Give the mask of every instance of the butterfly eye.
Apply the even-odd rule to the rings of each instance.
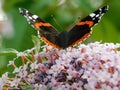
[[[70,46],[74,46],[83,41],[89,36],[90,36],[91,32],[91,28],[100,21],[100,20],[104,13],[108,10],[108,6],[105,6],[101,8],[92,13],[77,23],[72,29],[67,32],[64,31],[60,33],[54,28],[52,26],[50,23],[46,22],[37,16],[38,15],[33,14],[27,10],[22,8],[19,8],[20,13],[25,17],[31,26],[32,26],[36,29],[37,29],[38,32],[41,40],[46,43],[56,48],[61,49],[61,48],[64,49]]]

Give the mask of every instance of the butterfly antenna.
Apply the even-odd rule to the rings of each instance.
[[[59,27],[62,31],[63,30],[62,26],[57,22],[53,15],[51,15],[51,16],[54,21]]]
[[[75,23],[79,22],[81,17],[80,16],[76,18]]]
[[[80,16],[75,19],[75,20],[72,24],[72,26],[79,22],[81,17]]]
[[[79,22],[81,17],[80,16],[75,19],[75,20],[72,24],[72,26]]]

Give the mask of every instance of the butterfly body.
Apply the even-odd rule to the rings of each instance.
[[[58,46],[63,48],[63,49],[68,47],[69,46],[69,42],[68,44],[69,40],[68,36],[69,38],[69,33],[66,31],[62,31],[64,32],[59,33],[58,37],[59,39],[57,41],[57,45],[60,45]],[[59,40],[61,41],[58,41]]]
[[[74,46],[83,41],[89,36],[92,31],[91,29],[94,25],[98,23],[103,15],[108,10],[108,6],[105,6],[101,8],[92,13],[77,23],[73,28],[68,31],[58,32],[52,25],[38,17],[38,16],[33,14],[27,10],[22,8],[19,9],[21,14],[23,15],[34,28],[37,29],[38,32],[41,39],[46,43],[56,48],[60,49],[64,49],[70,46]]]

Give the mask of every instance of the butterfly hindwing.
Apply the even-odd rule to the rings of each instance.
[[[105,6],[101,8],[92,13],[83,19],[74,26],[71,30],[67,32],[68,31],[64,31],[60,33],[54,28],[53,29],[52,25],[47,22],[46,22],[40,18],[36,15],[33,14],[25,9],[21,8],[19,9],[21,14],[23,15],[34,28],[37,29],[38,32],[41,39],[46,43],[56,48],[60,49],[64,49],[70,46],[73,46],[81,42],[87,38],[90,34],[91,33],[91,29],[94,25],[98,23],[103,15],[108,10],[108,6]]]
[[[68,32],[69,34],[69,38],[68,45],[73,46],[83,41],[89,36],[91,32],[91,28],[100,21],[101,18],[108,9],[108,6],[105,6],[101,8],[92,13],[83,19],[79,22]]]

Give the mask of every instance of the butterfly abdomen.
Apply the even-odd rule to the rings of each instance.
[[[64,49],[68,47],[68,32],[64,31],[65,32],[61,32],[58,36],[57,44],[60,45],[58,46]]]
[[[108,9],[108,6],[105,6],[101,8],[90,14],[86,17],[77,23],[76,24],[74,27],[67,32],[66,31],[60,32],[57,31],[50,23],[46,22],[37,16],[38,15],[33,14],[27,10],[22,8],[19,9],[21,14],[28,20],[29,24],[30,24],[36,29],[37,29],[39,36],[43,41],[44,42],[48,44],[49,45],[53,46],[54,48],[63,49],[64,49],[70,46],[74,46],[80,43],[90,36],[92,30],[91,29],[94,25],[98,23],[103,15],[105,14]]]

